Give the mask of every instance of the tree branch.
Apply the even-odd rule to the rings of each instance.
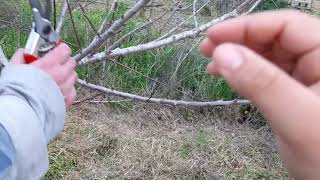
[[[118,5],[116,4],[118,3],[117,0],[113,0],[113,2],[109,11],[107,15],[101,25],[98,31],[99,34],[102,34],[104,32],[106,27],[108,23],[108,19],[113,12],[114,14],[114,12],[117,8]],[[95,36],[93,40],[93,43],[95,40],[96,42],[99,37],[97,36]]]
[[[68,7],[67,1],[65,0],[63,0],[61,13],[60,16],[58,23],[57,22],[56,32],[59,34],[61,30],[65,17]]]
[[[202,107],[225,106],[236,105],[250,104],[250,101],[246,100],[239,100],[223,101],[223,100],[208,102],[196,102],[192,101],[174,100],[169,99],[153,98],[145,97],[133,94],[118,91],[88,83],[86,81],[79,79],[78,82],[81,85],[85,87],[103,92],[110,95],[126,98],[139,101],[151,103],[162,104],[176,106],[197,107],[199,108]]]
[[[189,38],[193,38],[198,37],[201,33],[205,32],[208,28],[221,22],[228,19],[236,17],[241,15],[250,13],[251,12],[260,4],[262,0],[247,0],[231,12],[224,15],[220,17],[215,19],[208,23],[188,31],[183,32],[161,40],[157,41],[153,41],[148,43],[135,46],[121,49],[119,48],[113,50],[109,53],[104,52],[98,53],[89,58],[85,58],[80,61],[78,65],[83,65],[89,63],[91,63],[108,59],[120,56],[125,56],[130,54],[137,53],[158,48]]]
[[[122,49],[118,48],[114,50],[113,50],[108,54],[105,52],[98,53],[89,58],[84,58],[84,59],[80,61],[79,65],[83,65],[89,63],[98,62],[96,61],[101,61],[119,56],[123,56],[135,53],[137,53],[162,47],[188,38],[193,38],[197,37],[201,33],[205,31],[210,27],[224,20],[228,19],[232,17],[235,17],[236,14],[233,12],[231,12],[204,25],[200,26],[198,28],[188,31],[183,32],[167,38],[158,41],[154,41],[144,44]]]
[[[122,18],[114,22],[114,23],[107,31],[100,35],[102,36],[95,41],[94,41],[86,48],[81,51],[83,52],[81,52],[74,57],[76,61],[80,61],[81,59],[85,57],[89,54],[94,50],[100,46],[105,41],[116,33],[125,23],[126,22],[130,19],[146,5],[151,0],[140,0],[123,16],[122,17]]]

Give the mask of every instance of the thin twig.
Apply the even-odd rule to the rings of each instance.
[[[57,21],[56,17],[57,19],[56,15],[57,15],[56,3],[56,0],[53,0],[53,11],[54,9],[53,15],[54,21],[53,19],[54,29],[56,29]]]
[[[16,31],[16,48],[19,48],[20,47],[21,33],[21,26],[22,22],[21,13],[22,15],[21,10],[21,4],[19,0],[16,0],[16,7],[18,14],[16,17],[17,18]]]
[[[85,101],[81,102],[82,104],[83,102],[88,103],[98,103],[96,104],[103,103],[103,104],[110,103],[115,103],[128,102],[133,100],[129,99],[126,99],[124,100],[120,100],[106,101]],[[75,105],[80,103],[80,102],[76,101],[75,102],[75,103],[71,105]]]
[[[210,27],[219,23],[225,20],[249,13],[255,9],[262,1],[263,0],[247,0],[234,10],[233,11],[213,20],[210,22],[188,31],[183,32],[161,40],[159,41],[153,41],[148,43],[126,48],[120,49],[122,48],[118,48],[111,51],[111,53],[107,53],[103,52],[95,54],[91,57],[82,59],[79,63],[79,65],[83,65],[89,63],[106,60],[115,57],[128,55],[130,54],[142,52],[162,47],[168,45],[190,38],[194,38],[199,36],[204,32]],[[251,5],[249,10],[245,11],[248,7],[246,6]],[[254,5],[252,5],[253,3],[254,1]]]
[[[193,3],[193,16],[194,20],[195,28],[198,28],[198,23],[196,13],[197,9],[196,6],[197,4],[197,0],[194,0]]]
[[[0,23],[1,22],[9,24],[12,24],[13,22],[8,21],[0,19]]]
[[[74,102],[73,105],[74,105],[84,102],[91,100],[95,98],[104,94],[106,93],[101,92],[96,94],[82,99]]]
[[[62,7],[60,17],[58,22],[57,23],[56,32],[60,33],[65,17],[66,12],[68,8],[68,5],[67,0],[63,0],[62,5]]]
[[[138,74],[151,81],[157,84],[160,84],[168,88],[172,88],[167,84],[162,82],[148,76],[134,69],[130,68],[130,67],[123,64],[112,59],[110,59],[110,61],[120,66],[121,66],[126,69]],[[186,93],[180,90],[175,88],[176,89],[172,89],[175,90],[177,92],[184,94]],[[200,100],[195,97],[191,95],[190,95],[192,98],[197,100],[200,101]]]
[[[196,102],[192,101],[174,100],[157,98],[153,98],[145,97],[133,94],[122,92],[103,87],[88,83],[87,82],[80,79],[79,78],[78,83],[81,85],[89,88],[92,89],[100,91],[110,95],[126,98],[139,101],[152,103],[169,105],[176,106],[197,107],[199,108],[202,107],[225,106],[236,105],[250,104],[250,101],[246,100],[237,100],[225,101],[221,100],[209,102]]]
[[[139,26],[122,37],[117,40],[114,44],[107,48],[106,52],[111,52],[109,51],[113,50],[118,47],[123,40],[129,37],[133,34],[148,26],[149,26],[159,20],[164,16],[168,13],[166,12],[164,13],[157,18],[141,25],[142,26]]]
[[[114,22],[114,23],[107,31],[102,34],[101,33],[101,38],[99,38],[95,41],[92,42],[87,48],[83,49],[83,51],[76,55],[74,58],[76,61],[80,61],[81,59],[85,57],[89,54],[94,50],[100,46],[109,38],[115,34],[122,26],[138,12],[139,12],[141,8],[148,3],[149,3],[150,0],[139,0],[129,11],[122,16],[122,18]]]
[[[108,59],[120,56],[123,56],[135,53],[137,53],[162,47],[179,41],[184,40],[188,38],[194,38],[198,36],[203,32],[207,30],[209,27],[227,19],[234,17],[237,15],[235,12],[231,12],[206,24],[192,30],[186,31],[167,38],[159,41],[154,41],[144,44],[142,44],[135,46],[121,49],[119,48],[112,50],[111,53],[107,53],[103,52],[95,54],[91,57],[82,59],[79,63],[79,65],[83,65],[89,63],[91,63]]]
[[[173,79],[175,78],[177,74],[179,69],[183,63],[193,51],[198,45],[201,41],[202,39],[201,37],[189,50],[183,57],[181,55],[181,57],[178,61],[178,63],[174,72],[172,76],[172,80]]]
[[[96,29],[92,23],[91,21],[86,14],[85,10],[81,4],[82,3],[78,3],[79,6],[82,12],[84,17],[85,17],[89,24],[91,28],[96,34],[100,39],[100,34]]]
[[[108,24],[108,19],[113,12],[114,14],[114,12],[117,8],[117,0],[113,0],[113,2],[110,9],[109,10],[108,14],[107,15],[101,25],[98,31],[100,35],[101,34],[102,34],[105,29],[107,24]],[[94,41],[98,40],[96,39],[100,37],[96,36],[93,40]]]
[[[67,5],[69,13],[73,28],[77,41],[79,50],[81,53],[81,45],[79,37],[77,33],[77,32],[73,18],[71,8],[69,2],[69,0],[65,0],[67,1]]]
[[[181,26],[191,19],[192,18],[202,11],[202,9],[206,7],[209,4],[210,0],[209,0],[195,12],[185,20],[176,26],[172,28],[171,29],[169,32],[163,35],[159,38],[154,41],[158,41],[161,40],[165,38],[175,31],[176,30]],[[198,27],[199,26],[195,27],[198,28]]]

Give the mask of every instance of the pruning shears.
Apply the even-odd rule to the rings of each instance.
[[[51,22],[50,23],[50,19],[52,12],[52,7],[51,0],[42,0],[46,2],[43,6],[39,0],[29,0],[32,10],[33,21],[32,25],[32,29],[30,33],[25,47],[24,56],[25,61],[29,64],[35,61],[54,48],[62,42],[58,33],[54,29]]]

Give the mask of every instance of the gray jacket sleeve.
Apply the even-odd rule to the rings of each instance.
[[[45,174],[48,169],[48,159],[47,144],[63,129],[65,113],[65,109],[64,98],[55,82],[51,78],[50,76],[38,69],[27,65],[8,65],[2,70],[0,78],[0,124],[6,129],[15,149],[16,155],[12,166],[7,169],[5,173],[7,179],[39,179]]]

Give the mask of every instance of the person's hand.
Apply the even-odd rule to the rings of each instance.
[[[238,18],[226,21],[209,29],[207,33],[207,37],[200,46],[201,52],[208,57],[212,57],[212,61],[207,68],[209,74],[224,77],[231,86],[240,94],[248,98],[263,112],[265,116],[270,122],[273,128],[280,146],[280,153],[288,168],[292,176],[298,179],[320,179],[320,57],[320,20],[314,17],[293,11],[281,11],[277,12],[267,12]]]
[[[59,87],[65,99],[66,106],[68,107],[72,104],[75,99],[76,95],[75,84],[77,80],[77,75],[75,71],[76,65],[76,61],[70,57],[71,53],[71,49],[65,44],[62,44],[57,47],[51,51],[42,58],[30,64],[31,65],[36,67],[49,74],[55,81]],[[23,56],[23,49],[19,49],[14,55],[11,60],[11,63],[16,64],[25,64]]]

